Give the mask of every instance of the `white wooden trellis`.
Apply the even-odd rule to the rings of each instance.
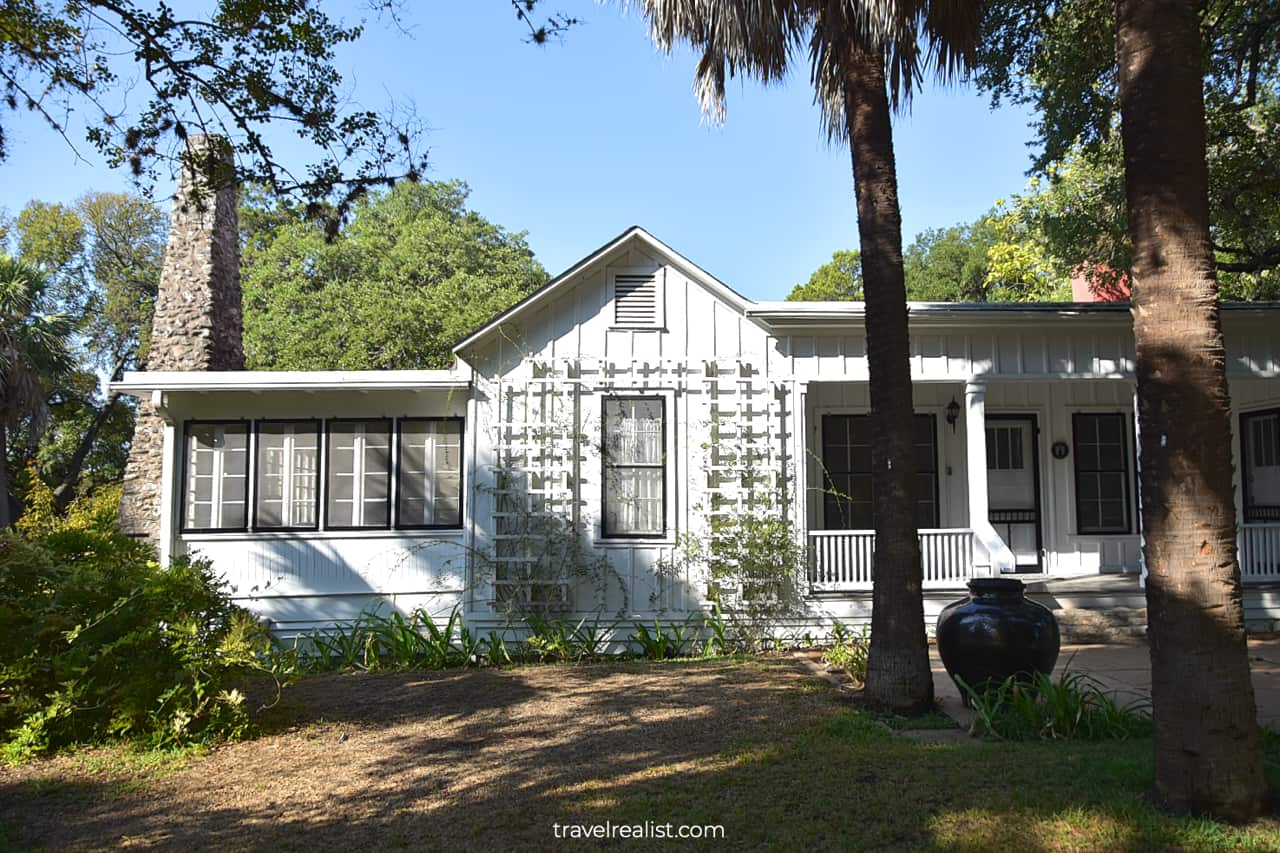
[[[548,560],[547,549],[555,544],[549,541],[556,531],[576,530],[580,517],[578,486],[582,452],[580,384],[570,364],[534,361],[528,377],[501,382],[499,394],[501,414],[495,426],[498,433],[496,444],[497,470],[494,494],[495,583],[499,600],[514,594],[526,602],[549,604],[567,601],[570,591],[555,583],[555,590],[539,583],[537,567]]]
[[[706,511],[712,538],[719,536],[714,520],[740,518],[761,511],[783,511],[778,502],[786,490],[784,430],[782,402],[777,386],[761,376],[749,362],[706,361],[702,369],[703,386],[708,401],[710,442],[708,446]]]
[[[704,518],[693,518],[693,525],[711,527],[715,517],[731,518],[763,508],[781,510],[776,501],[785,489],[786,454],[781,391],[749,363],[736,360],[653,359],[623,362],[586,358],[530,359],[525,376],[508,378],[500,384],[497,456],[500,473],[495,490],[494,536],[499,582],[513,588],[530,584],[535,564],[541,559],[540,537],[529,529],[540,519],[564,518],[577,528],[583,501],[591,498],[579,493],[585,426],[582,422],[582,396],[593,393],[663,391],[695,395],[699,404],[676,408],[707,439],[705,466],[695,458],[703,442],[690,439],[691,446],[676,445],[690,471],[706,467],[705,498],[696,504]]]

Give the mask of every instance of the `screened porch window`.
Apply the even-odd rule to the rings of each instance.
[[[405,528],[461,527],[462,435],[462,421],[458,419],[400,419],[399,448],[397,526]]]
[[[328,429],[327,483],[328,494],[326,512],[327,526],[331,528],[387,528],[390,518],[391,425],[389,420],[361,420],[357,421],[330,421]]]
[[[257,424],[255,526],[259,529],[316,529],[318,525],[319,501],[319,420],[301,421],[261,421]]]
[[[658,397],[637,397],[633,398],[605,398],[603,414],[603,467],[604,493],[603,536],[664,536],[666,524],[665,491],[665,400]]]
[[[1131,458],[1127,436],[1127,415],[1122,413],[1074,413],[1073,418],[1077,527],[1079,534],[1126,534],[1131,532],[1129,491]]]
[[[1241,415],[1241,445],[1244,476],[1243,481],[1244,519],[1246,523],[1280,522],[1280,409]]]
[[[191,422],[186,427],[185,458],[186,487],[183,531],[211,531],[244,530],[247,524],[248,468],[248,429],[246,423]]]
[[[872,477],[872,435],[869,415],[824,415],[822,419],[822,459],[824,470],[824,527],[829,530],[852,529],[875,529]],[[936,423],[933,414],[915,414],[913,420],[913,443],[916,472],[915,477],[916,507],[915,522],[918,528],[936,528],[939,524],[938,499]]]

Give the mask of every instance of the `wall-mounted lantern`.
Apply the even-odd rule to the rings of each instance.
[[[956,431],[956,427],[960,410],[959,405],[954,396],[948,405],[947,404],[945,419],[952,429],[953,433]]]

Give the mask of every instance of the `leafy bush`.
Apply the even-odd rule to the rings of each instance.
[[[1066,671],[1057,682],[1040,672],[1028,682],[1011,678],[980,693],[960,682],[976,715],[973,727],[975,734],[1011,740],[1058,739],[1096,740],[1141,737],[1150,734],[1152,727],[1149,700],[1138,700],[1122,705],[1109,695],[1099,681],[1083,673]]]
[[[845,670],[853,680],[860,683],[865,681],[870,641],[869,628],[865,625],[859,635],[850,635],[843,625],[837,624],[837,629],[833,632],[834,644],[823,653],[822,660],[831,667]]]
[[[36,488],[17,534],[0,534],[0,732],[5,760],[16,761],[70,744],[116,737],[142,739],[158,745],[243,737],[250,731],[250,719],[240,681],[247,673],[265,668],[269,641],[264,629],[231,603],[226,590],[205,562],[177,557],[168,569],[159,566],[150,547],[120,533],[115,526],[116,489],[76,503],[65,517],[54,516],[43,489]]]

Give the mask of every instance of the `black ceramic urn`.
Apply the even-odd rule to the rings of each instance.
[[[968,582],[969,596],[948,605],[940,614],[937,623],[938,650],[948,674],[959,684],[959,678],[979,692],[987,685],[997,684],[1012,676],[1026,678],[1035,672],[1050,674],[1058,656],[1060,645],[1059,629],[1053,613],[1043,605],[1025,598],[1023,583],[1016,578],[974,578]],[[961,693],[968,705],[968,697],[962,686]]]

